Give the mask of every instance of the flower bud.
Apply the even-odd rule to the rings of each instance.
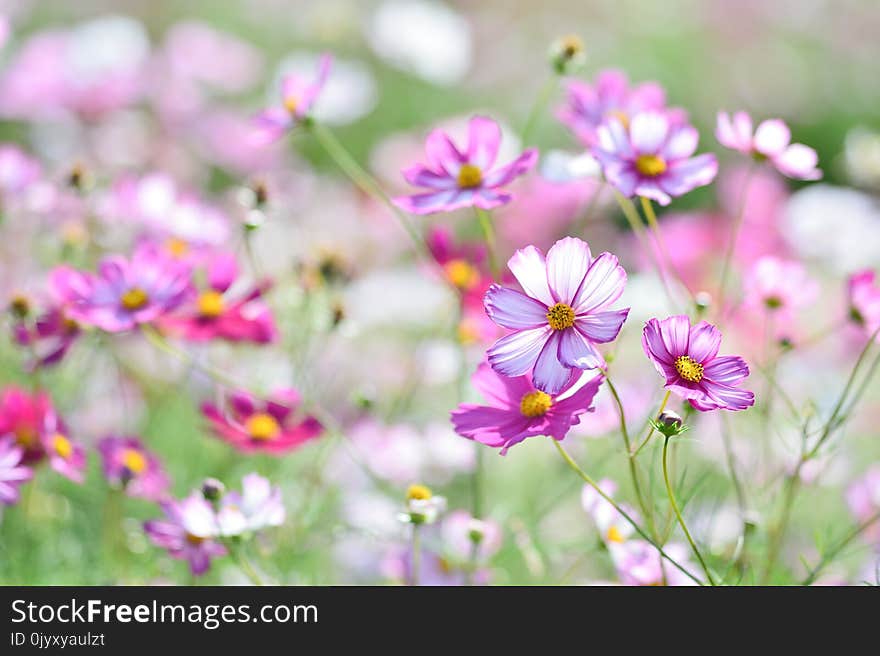
[[[225,485],[219,480],[212,478],[208,478],[202,483],[201,492],[204,498],[209,501],[217,501],[221,499],[225,493]]]
[[[580,67],[584,63],[586,58],[584,50],[584,44],[578,35],[570,34],[557,39],[551,46],[550,51],[550,59],[555,72],[560,75],[568,74]]]
[[[669,410],[664,410],[652,423],[655,429],[667,438],[675,437],[686,431],[687,427],[683,425],[683,421],[680,415],[673,411]]]
[[[28,298],[22,294],[17,294],[12,297],[9,306],[9,311],[16,317],[20,319],[26,318],[30,312],[30,303]]]

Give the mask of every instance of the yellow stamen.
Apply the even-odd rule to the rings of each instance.
[[[135,287],[127,291],[121,296],[120,301],[124,309],[131,311],[135,311],[141,309],[149,302],[149,298],[146,292],[139,288]]]
[[[431,490],[426,486],[418,484],[413,484],[408,487],[406,495],[407,500],[429,500],[433,497]]]
[[[618,109],[607,112],[606,116],[609,118],[613,118],[617,120],[621,123],[624,128],[628,130],[630,125],[630,120],[628,114],[622,110]]]
[[[204,542],[206,538],[194,535],[190,533],[186,533],[185,539],[186,539],[188,543],[194,546],[198,546]]]
[[[272,416],[266,413],[258,413],[251,416],[246,423],[246,429],[252,439],[263,441],[271,440],[277,437],[281,429],[276,419]]]
[[[72,443],[62,434],[58,433],[53,436],[52,443],[53,449],[57,455],[66,460],[70,458],[74,451]]]
[[[658,155],[646,154],[638,156],[636,160],[636,168],[640,174],[650,177],[655,177],[664,173],[667,169],[666,161]]]
[[[185,240],[175,237],[167,239],[166,246],[167,251],[175,258],[180,258],[187,254],[189,250],[189,245]]]
[[[617,527],[613,525],[607,530],[606,539],[608,542],[621,543],[625,541],[625,538]]]
[[[687,381],[697,383],[701,381],[703,377],[703,365],[697,362],[689,356],[683,355],[675,359],[674,366],[680,377]]]
[[[552,405],[552,399],[547,393],[540,391],[533,391],[524,395],[521,400],[520,407],[521,414],[526,417],[531,418],[543,416],[548,412]]]
[[[210,290],[202,293],[198,298],[197,303],[199,313],[202,317],[215,318],[219,316],[224,312],[225,304],[222,294],[214,290]]]
[[[566,58],[570,59],[583,52],[584,48],[583,42],[579,36],[572,34],[564,36],[561,40],[562,52]]]
[[[562,303],[557,303],[548,309],[546,316],[549,326],[555,330],[562,330],[570,328],[574,325],[575,316],[575,312],[569,305]]]
[[[461,259],[452,259],[443,266],[448,279],[452,284],[461,289],[467,289],[476,284],[479,280],[479,272],[470,264],[466,261]]]
[[[147,463],[146,457],[140,451],[133,449],[127,449],[123,452],[122,459],[122,465],[133,474],[140,474],[146,469]]]
[[[472,164],[463,164],[458,173],[457,181],[460,188],[473,188],[478,187],[482,183],[483,177],[480,168]]]
[[[286,110],[291,114],[295,114],[299,103],[298,99],[294,96],[288,96],[284,98],[283,104]]]

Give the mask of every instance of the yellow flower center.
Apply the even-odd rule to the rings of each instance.
[[[426,486],[418,484],[413,484],[408,487],[406,495],[407,500],[429,500],[433,497],[431,490]]]
[[[482,182],[483,177],[480,168],[471,164],[464,164],[460,169],[457,179],[458,185],[461,188],[474,188],[479,186]]]
[[[201,316],[211,318],[215,318],[221,315],[225,308],[224,300],[222,294],[214,290],[210,290],[202,293],[198,298],[197,302],[198,310]]]
[[[575,312],[569,305],[562,303],[557,303],[548,309],[546,316],[549,326],[555,330],[562,330],[570,328],[574,325],[575,316]]]
[[[618,120],[622,125],[625,129],[629,130],[630,121],[629,116],[623,110],[618,109],[607,112],[606,116],[609,118],[613,118]]]
[[[176,237],[169,238],[166,243],[166,249],[174,258],[180,258],[187,254],[189,247],[188,243],[184,240]]]
[[[566,58],[570,59],[583,52],[584,48],[583,41],[576,35],[565,35],[561,40],[562,52]]]
[[[452,259],[443,266],[448,279],[452,284],[461,289],[466,289],[471,287],[477,283],[479,279],[479,274],[475,267],[464,260],[460,259]]]
[[[547,393],[540,391],[533,391],[524,395],[521,400],[520,409],[522,415],[529,418],[539,417],[545,415],[552,405],[552,399]]]
[[[621,543],[625,541],[625,538],[617,527],[613,525],[607,530],[606,539],[608,542]]]
[[[125,468],[134,474],[140,474],[146,469],[147,463],[146,457],[139,451],[135,449],[127,449],[123,452],[122,459],[122,463]]]
[[[676,358],[674,365],[676,370],[680,377],[687,381],[697,383],[701,381],[703,377],[703,365],[697,362],[689,356],[684,355]]]
[[[459,323],[457,330],[457,336],[460,343],[464,345],[470,345],[475,343],[478,341],[479,335],[476,329],[471,323],[466,320]]]
[[[291,114],[295,114],[299,103],[298,99],[294,96],[288,96],[284,98],[283,103],[286,110]]]
[[[52,443],[53,449],[57,455],[66,460],[72,456],[73,452],[73,446],[69,439],[59,433],[53,436]]]
[[[139,288],[135,287],[127,291],[121,296],[120,301],[124,309],[131,311],[135,311],[141,309],[149,302],[149,298],[146,292]]]
[[[187,532],[185,538],[190,545],[197,546],[203,543],[206,538],[195,535]]]
[[[28,449],[34,445],[37,435],[35,431],[29,427],[25,426],[22,426],[15,429],[14,432],[16,443],[23,448]]]
[[[649,154],[639,155],[636,161],[636,168],[641,175],[652,177],[659,176],[667,170],[667,165],[665,160],[661,156]]]
[[[246,423],[246,430],[252,439],[262,441],[271,440],[277,437],[281,429],[276,419],[272,416],[266,413],[258,413],[251,416]]]

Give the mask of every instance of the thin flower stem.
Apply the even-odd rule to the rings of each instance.
[[[557,440],[551,437],[551,440],[559,453],[570,467],[626,520],[640,536],[657,549],[660,555],[684,574],[699,585],[704,585],[704,583],[666,553],[657,541],[656,541],[620,506],[587,474],[580,467]]]
[[[668,471],[668,449],[669,437],[665,437],[662,456],[662,464],[664,480],[668,497],[673,510],[680,526],[687,539],[709,582],[712,587],[716,585],[711,573],[702,556],[686,525],[676,501],[670,481]]]
[[[653,423],[649,423],[647,435],[633,453],[633,457],[636,457],[649,442],[654,433],[655,429]],[[665,409],[672,392],[667,390],[655,416],[658,417]]]
[[[421,556],[420,533],[420,526],[417,524],[412,524],[412,553],[411,576],[411,586],[419,586],[420,562]]]
[[[652,262],[656,269],[663,288],[671,307],[676,307],[676,303],[669,287],[664,268],[657,258],[648,239],[644,226],[636,208],[631,199],[624,196],[616,189],[612,188],[613,194],[624,215],[647,257]]]
[[[858,525],[848,534],[834,547],[824,554],[820,561],[809,573],[806,578],[802,581],[801,585],[807,586],[813,583],[828,564],[832,562],[834,558],[867,529],[880,520],[880,510],[866,520]]]
[[[482,230],[486,244],[491,272],[496,282],[500,282],[501,272],[497,257],[497,242],[491,214],[487,211],[474,205],[474,209]]]
[[[259,575],[245,556],[241,552],[238,548],[233,547],[232,542],[227,541],[225,546],[232,555],[236,563],[249,580],[256,586],[263,586],[264,583]]]
[[[558,77],[554,75],[545,82],[536,98],[536,101],[532,107],[522,130],[522,142],[524,146],[528,146],[539,117],[545,110],[557,86],[558,81]]]
[[[656,527],[654,523],[653,513],[649,509],[642,492],[634,455],[632,451],[623,405],[619,394],[606,371],[605,381],[615,401],[619,417],[621,434],[623,439],[633,486],[640,509],[645,517],[648,521],[652,534],[656,537]]]
[[[673,264],[667,248],[651,200],[645,197],[640,197],[640,202],[648,224],[655,237],[660,253],[661,259],[665,262],[665,266],[674,272],[680,284],[685,290],[691,299],[692,305],[696,306],[696,300],[694,294],[684,280],[681,274]]]
[[[748,168],[741,193],[739,205],[734,221],[724,258],[722,264],[722,270],[719,284],[718,303],[719,316],[723,316],[725,295],[731,262],[736,249],[739,235],[744,220],[745,208],[747,203],[748,193],[755,170],[755,166],[753,165]]]

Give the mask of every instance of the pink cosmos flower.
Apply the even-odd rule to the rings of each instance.
[[[300,123],[308,117],[325,84],[331,68],[333,59],[331,55],[325,54],[319,58],[317,73],[314,80],[308,81],[296,75],[291,74],[283,77],[281,91],[281,105],[263,110],[255,119],[256,129],[255,140],[260,143],[269,143],[280,138],[289,130]]]
[[[488,316],[499,325],[516,331],[497,341],[488,351],[488,362],[497,373],[506,376],[519,376],[533,369],[532,378],[537,389],[551,395],[560,394],[571,377],[571,369],[592,369],[604,366],[604,359],[594,346],[616,339],[630,309],[614,310],[609,308],[623,293],[627,275],[614,256],[606,251],[593,259],[588,243],[573,237],[567,237],[555,243],[546,256],[534,246],[518,250],[507,264],[525,293],[493,284],[486,293],[484,303]]]
[[[426,244],[435,261],[441,266],[448,282],[461,292],[463,297],[468,298],[478,297],[482,306],[482,297],[491,280],[491,274],[488,268],[485,246],[481,243],[456,243],[448,229],[439,226],[431,229],[426,236]]]
[[[64,309],[60,306],[51,307],[32,322],[26,319],[21,319],[13,325],[13,336],[19,345],[29,347],[35,354],[36,360],[29,365],[32,368],[54,365],[61,361],[67,352],[82,332],[80,326],[73,320],[67,317]]]
[[[686,400],[697,410],[706,411],[718,409],[742,410],[754,405],[754,393],[735,387],[749,375],[749,369],[743,358],[736,356],[717,356],[722,336],[718,328],[704,321],[692,327],[688,316],[678,315],[663,320],[651,319],[645,325],[642,340],[644,351],[658,372],[666,378],[665,387]]]
[[[202,404],[202,413],[208,419],[215,434],[239,450],[246,453],[261,452],[278,455],[294,450],[306,442],[319,436],[323,431],[323,426],[316,418],[299,412],[300,394],[293,389],[279,389],[268,400],[260,401],[244,391],[235,392],[228,399],[228,411],[224,412],[212,403]]]
[[[817,168],[818,156],[814,149],[800,143],[790,144],[791,132],[786,123],[778,119],[764,120],[753,133],[752,119],[746,112],[740,111],[731,116],[726,112],[719,112],[717,117],[716,138],[724,146],[763,161],[768,160],[780,173],[791,178],[805,180],[819,180],[822,176],[822,171]]]
[[[880,327],[880,288],[875,281],[875,271],[867,269],[851,275],[848,280],[849,313],[851,320],[869,336],[874,334]]]
[[[866,471],[864,475],[850,485],[846,493],[847,502],[850,510],[858,522],[866,522],[880,511],[880,464],[874,464]],[[876,522],[867,529],[865,535],[868,540],[880,546],[880,522]]]
[[[4,388],[0,398],[0,439],[12,438],[16,445],[23,450],[23,463],[30,463],[42,459],[45,454],[43,447],[44,437],[52,433],[59,422],[49,396],[43,392],[36,392],[32,395],[26,391],[14,386]]]
[[[602,497],[593,487],[586,485],[582,488],[581,501],[582,507],[593,519],[603,542],[607,544],[619,544],[624,542],[632,536],[635,529],[614,506]],[[609,479],[603,479],[598,483],[604,493],[613,497],[617,490],[617,484]],[[629,516],[638,521],[640,515],[626,504],[619,504]]]
[[[137,247],[130,259],[116,255],[105,257],[99,264],[97,274],[80,272],[64,265],[55,268],[50,274],[50,284],[56,296],[65,301],[67,316],[83,324],[95,326],[109,332],[123,332],[141,324],[153,322],[180,306],[190,295],[192,290],[190,282],[191,269],[189,265],[169,256],[149,242]]]
[[[567,93],[566,104],[557,111],[557,118],[570,129],[585,146],[592,147],[597,142],[597,128],[609,118],[616,118],[627,126],[634,115],[644,111],[653,110],[659,111],[665,108],[665,92],[661,86],[653,81],[631,86],[625,72],[611,69],[602,71],[598,74],[594,86],[579,80],[570,80],[566,86]]]
[[[145,522],[144,527],[146,534],[155,545],[168,550],[172,558],[188,560],[192,575],[202,575],[209,569],[211,558],[225,555],[227,552],[225,547],[214,539],[217,534],[217,520],[213,509],[199,492],[194,492],[184,499],[168,501],[161,504],[166,516],[166,520],[152,520]]]
[[[428,189],[425,193],[395,198],[393,202],[406,211],[420,215],[452,211],[460,208],[472,206],[487,210],[506,204],[512,199],[512,195],[503,190],[504,186],[530,170],[537,163],[538,155],[537,149],[528,149],[512,162],[502,166],[495,166],[501,139],[501,129],[497,122],[485,117],[475,116],[469,120],[467,148],[461,152],[446,133],[438,129],[431,132],[426,139],[427,166],[418,164],[403,170],[403,176],[411,185]]]
[[[41,174],[41,166],[38,161],[28,155],[15,145],[0,145],[0,190],[4,204],[8,202],[9,198],[15,197],[40,178]]]
[[[815,300],[818,294],[818,284],[808,276],[806,269],[800,262],[784,260],[773,256],[764,256],[754,263],[747,274],[744,285],[745,291],[745,301],[748,306],[765,309],[774,313],[789,316],[794,310],[808,305]]]
[[[585,374],[577,369],[568,369],[568,380],[557,394],[552,395],[537,389],[527,375],[512,377],[498,375],[487,363],[481,363],[472,377],[472,383],[488,402],[488,406],[464,403],[451,413],[451,419],[457,433],[465,437],[500,450],[504,456],[509,448],[529,437],[548,435],[559,441],[563,440],[572,426],[580,423],[580,416],[594,410],[593,400],[604,379],[601,373],[584,382]]]
[[[597,128],[597,141],[591,152],[601,164],[605,178],[625,196],[631,197],[636,195],[651,199],[662,205],[668,205],[673,197],[681,196],[697,187],[707,185],[715,178],[718,168],[715,155],[710,153],[694,156],[699,138],[697,130],[690,125],[676,121],[667,114],[656,111],[646,111],[633,116],[628,126],[616,118],[609,119]]]
[[[23,465],[24,449],[17,445],[14,439],[8,437],[0,438],[0,504],[9,505],[17,503],[20,497],[19,487],[32,478],[34,472],[28,467]]]
[[[473,537],[476,533],[480,538],[476,556],[479,561],[487,560],[500,550],[502,543],[502,530],[500,525],[492,519],[478,519],[474,517],[466,510],[456,510],[449,513],[444,517],[440,526],[441,535],[448,552],[459,561],[466,562],[472,558],[474,541]]]
[[[220,534],[224,536],[237,536],[249,532],[255,532],[265,528],[279,526],[284,523],[286,512],[282,502],[281,489],[276,486],[272,486],[269,480],[255,473],[251,473],[242,478],[242,492],[230,491],[222,497],[217,514]]]
[[[157,457],[146,449],[138,438],[128,437],[108,436],[99,441],[97,448],[101,456],[104,475],[111,484],[124,489],[127,495],[159,502],[166,498],[170,485],[170,479],[162,467]]]
[[[42,447],[48,457],[50,467],[60,474],[77,483],[83,483],[87,462],[85,449],[82,444],[71,439],[65,425],[60,419],[56,419],[56,424],[42,436]]]
[[[234,254],[220,253],[213,255],[207,265],[207,287],[199,291],[193,303],[185,306],[181,313],[168,316],[161,321],[162,326],[188,340],[198,342],[220,339],[236,342],[270,343],[277,338],[277,330],[270,309],[260,298],[269,286],[268,281],[237,297],[230,290],[239,273]]]
[[[661,556],[658,550],[648,542],[643,540],[627,540],[620,543],[609,543],[609,551],[622,583],[628,586],[688,586],[697,585],[694,581]],[[690,572],[696,568],[688,561],[689,551],[686,546],[678,543],[668,543],[663,548],[670,556]]]

